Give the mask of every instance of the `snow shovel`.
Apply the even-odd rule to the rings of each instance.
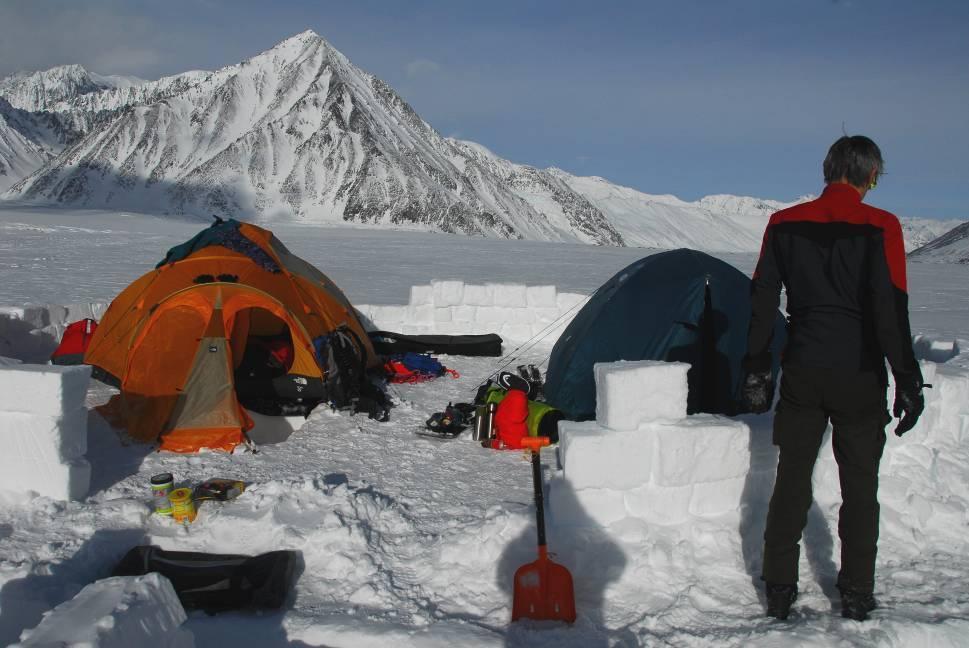
[[[522,446],[531,450],[531,455],[538,537],[538,559],[517,569],[514,578],[512,621],[527,618],[538,620],[557,620],[572,623],[576,618],[572,577],[567,569],[549,559],[546,545],[540,453],[541,447],[549,445],[549,437],[526,437],[522,439]]]

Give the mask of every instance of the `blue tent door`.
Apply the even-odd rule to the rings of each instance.
[[[750,313],[750,279],[731,265],[702,252],[680,249],[645,257],[620,271],[598,289],[565,330],[553,347],[547,372],[546,399],[573,420],[587,420],[595,417],[595,387],[593,369],[594,363],[624,360],[645,360],[682,361],[690,364],[688,412],[738,414],[743,360]],[[779,312],[772,349],[780,349],[784,339],[784,318]]]

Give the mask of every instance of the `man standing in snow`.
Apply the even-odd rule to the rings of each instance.
[[[924,407],[922,376],[911,344],[903,237],[898,219],[890,213],[861,203],[867,192],[875,187],[883,168],[880,149],[865,136],[843,136],[832,145],[823,164],[825,188],[820,198],[774,213],[767,226],[752,284],[752,310],[745,367],[744,400],[750,412],[765,413],[773,402],[772,360],[769,348],[781,287],[786,288],[789,322],[779,399],[774,420],[773,442],[780,449],[776,480],[767,518],[762,578],[766,581],[767,615],[785,620],[797,595],[799,544],[813,497],[811,483],[813,469],[829,419],[833,426],[833,447],[839,470],[842,499],[838,530],[842,548],[838,581],[844,617],[863,621],[876,604],[873,594],[879,511],[877,498],[878,468],[886,438],[884,429],[888,422],[886,357],[897,385],[893,414],[902,419],[895,431],[899,437],[913,427]]]

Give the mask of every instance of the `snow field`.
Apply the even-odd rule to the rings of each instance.
[[[88,648],[193,648],[196,646],[192,633],[180,627],[187,617],[169,580],[157,573],[151,573],[143,576],[131,577],[116,577],[100,580],[85,587],[73,598],[49,611],[35,629],[24,631],[19,642],[11,648],[45,648],[53,646],[82,645]]]
[[[22,630],[39,624],[42,613],[74,596],[84,586],[107,575],[126,550],[139,543],[216,552],[256,553],[275,548],[301,548],[305,564],[290,604],[279,613],[206,615],[193,612],[186,623],[200,646],[460,646],[464,647],[747,646],[962,647],[969,635],[969,541],[967,535],[969,452],[963,443],[969,373],[969,268],[956,265],[909,264],[912,330],[925,335],[930,351],[958,342],[960,354],[925,372],[927,409],[917,428],[899,440],[888,430],[881,482],[882,520],[876,588],[880,609],[863,625],[839,618],[835,585],[838,561],[836,472],[823,473],[803,544],[799,600],[788,624],[765,620],[759,575],[764,521],[776,463],[769,415],[738,418],[750,427],[748,473],[740,509],[716,516],[691,515],[684,523],[658,524],[631,515],[610,524],[562,525],[548,516],[549,550],[573,574],[579,617],[572,627],[510,622],[511,574],[536,556],[530,464],[518,453],[486,451],[463,437],[444,443],[413,435],[431,413],[472,397],[477,384],[496,368],[494,359],[441,356],[462,377],[390,388],[395,404],[389,424],[322,410],[261,445],[259,453],[171,455],[128,442],[91,411],[87,458],[93,466],[90,495],[79,503],[0,492],[0,646],[16,641]],[[403,306],[412,287],[440,277],[463,280],[465,305],[490,282],[556,286],[556,290],[587,293],[648,250],[488,240],[416,233],[321,229],[279,225],[274,231],[293,251],[325,271],[354,303]],[[0,304],[106,302],[159,259],[165,250],[197,233],[199,224],[119,213],[0,210]],[[214,477],[244,478],[250,489],[234,502],[202,504],[198,521],[186,529],[150,515],[149,477],[160,472],[173,472],[180,487]],[[34,360],[23,355],[33,337],[5,337],[0,329],[0,356],[42,363],[53,347]],[[560,483],[552,450],[544,450],[545,483],[560,496],[574,491]],[[103,404],[116,391],[92,380],[87,407]],[[749,274],[756,255],[729,255],[721,257]],[[548,349],[536,347],[515,361],[541,366]],[[16,335],[30,335],[33,325],[9,319]],[[821,449],[818,471],[833,463],[828,445]],[[403,246],[429,252],[420,259],[398,253]]]
[[[88,413],[85,403],[91,371],[89,366],[68,367],[41,365],[16,364],[0,366],[0,441],[5,449],[0,455],[0,490],[22,493],[32,491],[51,498],[80,500],[87,495],[91,478],[91,466],[84,456],[87,450],[87,429]]]
[[[135,474],[110,485],[71,515],[58,508],[32,516],[33,523],[84,535],[108,524],[134,524],[148,532],[145,541],[170,549],[256,554],[281,547],[302,551],[305,565],[292,610],[270,623],[288,640],[327,645],[510,645],[651,645],[665,637],[678,645],[774,645],[790,637],[763,623],[756,580],[761,539],[774,466],[768,417],[750,417],[740,421],[702,415],[645,424],[634,430],[609,430],[596,422],[580,423],[561,442],[562,471],[554,470],[553,452],[543,452],[549,492],[548,522],[550,550],[574,575],[580,618],[569,630],[506,625],[513,569],[534,558],[534,531],[528,467],[515,453],[496,453],[465,442],[414,441],[410,430],[449,400],[466,400],[493,360],[441,356],[442,362],[460,370],[463,378],[419,386],[395,386],[391,427],[328,411],[314,412],[307,421],[268,421],[260,455],[209,453],[188,457],[148,454]],[[903,606],[865,628],[852,645],[955,645],[967,628],[960,603],[967,493],[965,440],[969,375],[963,368],[925,362],[927,409],[918,427],[900,440],[891,435],[882,464],[882,547],[878,596]],[[825,443],[816,470],[817,507],[806,533],[806,549],[824,539],[802,564],[801,623],[819,636],[805,645],[826,645],[843,630],[825,630],[839,548],[834,524],[840,499],[829,442]],[[202,504],[197,522],[186,529],[148,514],[146,486],[150,474],[172,470],[182,484],[217,475],[245,477],[252,485],[239,499],[226,505]],[[188,626],[203,646],[229,633],[244,645],[271,645],[264,617],[189,618]],[[112,457],[144,456],[141,447],[118,447],[105,423],[97,423],[99,470],[114,471]],[[726,448],[712,443],[706,425],[752,425],[748,444]],[[955,619],[927,630],[904,603],[922,602]],[[111,390],[96,383],[88,396],[103,400]],[[731,477],[741,464],[750,464],[745,476]],[[727,634],[708,634],[719,624]],[[931,603],[938,593],[947,604]]]
[[[177,478],[199,472],[245,475],[253,484],[236,500],[226,505],[204,502],[195,523],[186,529],[152,516],[147,527],[151,542],[164,548],[256,554],[277,548],[301,551],[305,566],[297,586],[295,607],[286,614],[286,637],[317,645],[376,646],[394,638],[406,645],[462,645],[461,638],[481,636],[469,645],[498,645],[496,630],[504,624],[508,594],[495,576],[496,566],[514,535],[525,532],[529,518],[507,504],[511,476],[526,483],[529,467],[516,455],[494,453],[462,438],[451,442],[425,441],[412,434],[425,417],[424,406],[415,408],[410,398],[422,396],[420,386],[395,386],[400,405],[393,410],[394,424],[388,425],[325,410],[316,412],[284,443],[263,446],[257,460],[268,472],[256,468],[245,454],[199,456],[199,468],[187,467],[182,457],[151,456],[152,470],[175,469]],[[479,474],[481,508],[469,511],[464,504],[475,495],[466,482]],[[483,462],[497,459],[514,471],[482,471]],[[193,627],[202,646],[210,621],[198,619],[202,628]],[[443,382],[445,386],[467,390],[470,378]]]
[[[744,423],[715,415],[686,416],[687,364],[649,361],[597,363],[594,368],[597,398],[597,420],[588,422],[560,421],[558,454],[562,471],[550,485],[550,514],[559,525],[597,524],[607,526],[630,517],[656,524],[680,524],[694,517],[715,517],[739,510],[750,466],[749,429]]]
[[[410,334],[442,334],[451,335],[497,333],[510,342],[523,342],[538,336],[545,342],[553,343],[589,297],[576,293],[558,292],[554,286],[505,283],[471,284],[453,280],[445,280],[410,287],[408,305],[356,305],[357,309],[374,328]]]

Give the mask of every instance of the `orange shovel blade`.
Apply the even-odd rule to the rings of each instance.
[[[548,559],[543,551],[537,560],[519,567],[514,576],[514,592],[512,616],[513,621],[525,618],[540,620],[557,620],[572,623],[576,618],[572,577],[566,568]]]

